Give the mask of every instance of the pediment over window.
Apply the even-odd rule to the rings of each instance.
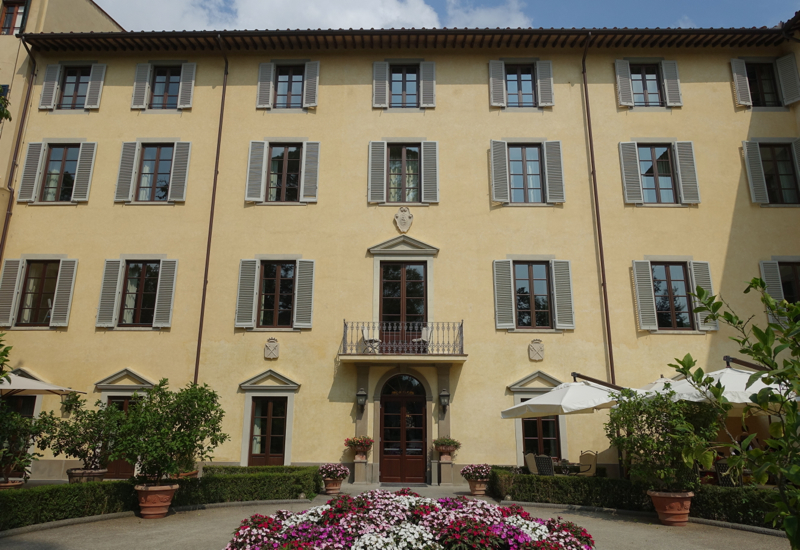
[[[23,368],[16,368],[11,371],[11,375],[12,374],[32,380],[42,382],[46,382],[38,376]]]
[[[300,384],[273,370],[269,369],[256,376],[245,381],[239,385],[242,390],[247,391],[257,391],[262,390],[291,392],[295,392],[299,390]]]
[[[401,235],[373,246],[368,249],[371,254],[376,255],[436,255],[439,251],[439,249],[421,241],[412,238],[406,235]]]
[[[546,392],[561,384],[562,382],[548,374],[541,371],[537,371],[529,375],[508,386],[509,390],[514,393],[523,392]]]
[[[103,391],[113,390],[126,391],[133,391],[147,389],[153,387],[154,383],[145,377],[129,369],[125,368],[95,383],[97,389]]]

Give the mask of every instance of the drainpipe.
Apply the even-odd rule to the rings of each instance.
[[[591,32],[587,34],[582,61],[582,70],[587,127],[589,143],[594,207],[601,273],[601,285],[604,307],[604,317],[606,333],[606,341],[610,375],[610,383],[616,384],[615,371],[609,311],[606,274],[603,242],[597,183],[593,137],[586,69],[586,58],[588,50],[593,38]]]
[[[35,78],[37,65],[34,57],[27,45],[24,38],[20,39],[28,54],[31,64],[31,72],[25,96],[25,100],[17,134],[8,180],[9,200],[4,222],[3,227],[2,236],[0,236],[0,262],[5,252],[5,246],[14,203],[15,190],[12,186],[15,178],[18,158],[22,137],[24,131],[30,98]]]
[[[218,132],[211,202],[204,272],[203,288],[202,293],[195,365],[193,383],[198,384],[200,360],[201,352],[208,279],[210,257],[215,209],[215,203],[219,170],[219,165],[224,113],[229,65],[227,56],[225,52],[225,48],[220,35],[216,36],[220,48],[225,62]]]

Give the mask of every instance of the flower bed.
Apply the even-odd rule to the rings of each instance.
[[[590,550],[594,548],[593,539],[584,529],[560,519],[544,520],[532,517],[519,506],[503,507],[463,497],[434,499],[424,498],[406,489],[396,492],[374,490],[354,497],[343,495],[331,499],[327,504],[298,513],[280,511],[271,516],[255,515],[243,521],[225,550],[307,549],[320,550],[346,549],[359,550],[459,550],[472,548],[494,550]]]

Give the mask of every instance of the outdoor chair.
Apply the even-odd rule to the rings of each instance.
[[[375,354],[379,353],[380,343],[381,345],[381,340],[377,338],[370,337],[368,328],[364,327],[362,329],[362,337],[364,342],[365,348],[366,353],[371,354]]]
[[[420,349],[421,353],[427,353],[431,333],[431,329],[428,327],[423,327],[420,333],[420,337],[411,340],[412,344],[413,344]]]
[[[538,470],[535,459],[535,455],[532,453],[528,453],[524,455],[525,463],[530,473],[534,475],[538,475]]]
[[[582,451],[580,455],[580,468],[577,475],[582,476],[596,476],[597,458],[597,452],[593,451]]]
[[[537,455],[534,457],[538,473],[538,475],[547,476],[555,476],[552,458],[546,455]]]
[[[742,485],[742,478],[735,479],[729,472],[729,467],[726,461],[722,460],[715,463],[715,468],[717,475],[719,486],[728,487],[736,487]]]

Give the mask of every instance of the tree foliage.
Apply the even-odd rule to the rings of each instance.
[[[30,450],[42,434],[42,423],[37,419],[27,418],[12,410],[5,400],[0,399],[0,475],[5,483],[9,483],[10,472],[17,471],[23,472],[23,479],[27,480],[30,474],[29,469],[33,461],[37,459],[43,455]]]

